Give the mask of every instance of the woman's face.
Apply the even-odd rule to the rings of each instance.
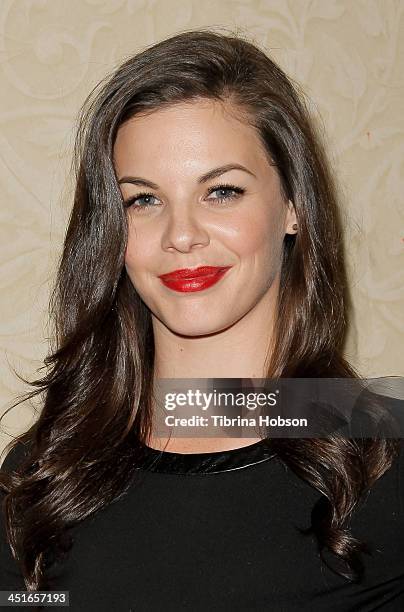
[[[296,233],[291,226],[296,220],[292,205],[282,198],[277,172],[270,164],[254,128],[234,118],[219,102],[205,100],[177,104],[146,116],[133,118],[120,127],[114,149],[114,165],[124,201],[133,201],[127,209],[129,235],[125,258],[126,270],[135,288],[154,316],[167,328],[176,334],[198,336],[222,331],[250,313],[269,292],[275,291],[280,271],[284,233]],[[177,281],[167,285],[158,277],[176,270],[201,266],[228,267],[227,271],[197,280]]]

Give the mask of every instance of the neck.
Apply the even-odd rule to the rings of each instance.
[[[194,378],[239,378],[258,379],[267,377],[267,362],[272,338],[273,318],[276,296],[272,290],[266,294],[243,318],[217,333],[196,337],[182,336],[174,333],[153,316],[153,324],[155,348],[154,379],[167,378],[181,379]],[[154,430],[148,444],[154,448],[184,453],[197,452],[212,452],[242,447],[256,442],[262,438],[224,438],[219,436],[212,438],[180,438],[168,436],[156,437]],[[157,409],[154,405],[153,412]]]

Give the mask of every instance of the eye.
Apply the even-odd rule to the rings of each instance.
[[[226,184],[222,184],[214,187],[209,190],[208,195],[217,192],[221,195],[214,198],[206,198],[209,200],[215,200],[221,203],[236,199],[246,191],[244,189],[233,185]],[[141,193],[131,197],[124,201],[124,207],[127,208],[131,207],[135,210],[142,210],[156,206],[156,204],[152,202],[157,199],[153,193]],[[144,199],[144,203],[136,203]]]
[[[211,189],[208,194],[209,195],[213,193],[218,192],[220,195],[214,199],[219,201],[221,203],[236,199],[246,191],[242,188],[227,184],[222,184],[217,186],[216,186]]]
[[[143,193],[133,196],[124,201],[125,208],[132,206],[137,200],[148,200],[141,204],[135,204],[137,205],[132,207],[135,209],[141,209],[148,208],[154,206],[154,205],[150,200],[156,199],[155,198],[154,194],[150,193]]]

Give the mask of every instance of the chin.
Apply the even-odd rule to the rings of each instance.
[[[164,323],[169,330],[178,335],[190,337],[198,337],[213,334],[220,331],[219,327],[200,323],[202,324],[197,324],[193,323],[188,325],[181,324],[177,321],[176,323],[170,324],[166,322]]]
[[[199,317],[195,317],[189,321],[179,318],[178,316],[171,320],[165,319],[160,319],[167,328],[174,333],[182,336],[193,337],[199,337],[219,333],[232,325],[235,321],[231,319],[210,321],[202,315]]]

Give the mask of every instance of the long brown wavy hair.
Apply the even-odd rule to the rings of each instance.
[[[347,320],[348,294],[343,252],[342,233],[334,184],[320,138],[314,126],[302,93],[270,58],[252,42],[237,34],[206,29],[183,32],[149,47],[127,60],[91,91],[80,113],[74,156],[75,196],[49,310],[54,326],[54,344],[44,362],[45,375],[29,383],[35,389],[24,395],[11,407],[42,393],[40,414],[32,427],[7,446],[23,442],[28,450],[23,461],[13,473],[1,472],[0,483],[6,493],[3,504],[7,536],[12,553],[21,570],[28,591],[46,588],[46,563],[67,549],[66,538],[69,529],[124,494],[131,483],[141,445],[147,443],[151,430],[151,403],[154,357],[154,343],[150,312],[133,287],[125,269],[124,260],[127,238],[127,219],[113,164],[113,148],[118,128],[130,118],[180,102],[201,99],[230,102],[257,131],[280,178],[284,196],[293,202],[298,219],[298,235],[285,235],[281,278],[272,348],[267,365],[267,377],[360,377],[342,356]],[[337,571],[351,581],[359,578],[363,570],[361,555],[367,544],[354,538],[349,531],[349,519],[364,493],[392,464],[398,449],[395,441],[378,439],[350,440],[332,437],[311,439],[278,439],[271,441],[278,458],[322,495],[312,512],[311,532],[316,536],[320,551],[330,551],[343,566]]]

